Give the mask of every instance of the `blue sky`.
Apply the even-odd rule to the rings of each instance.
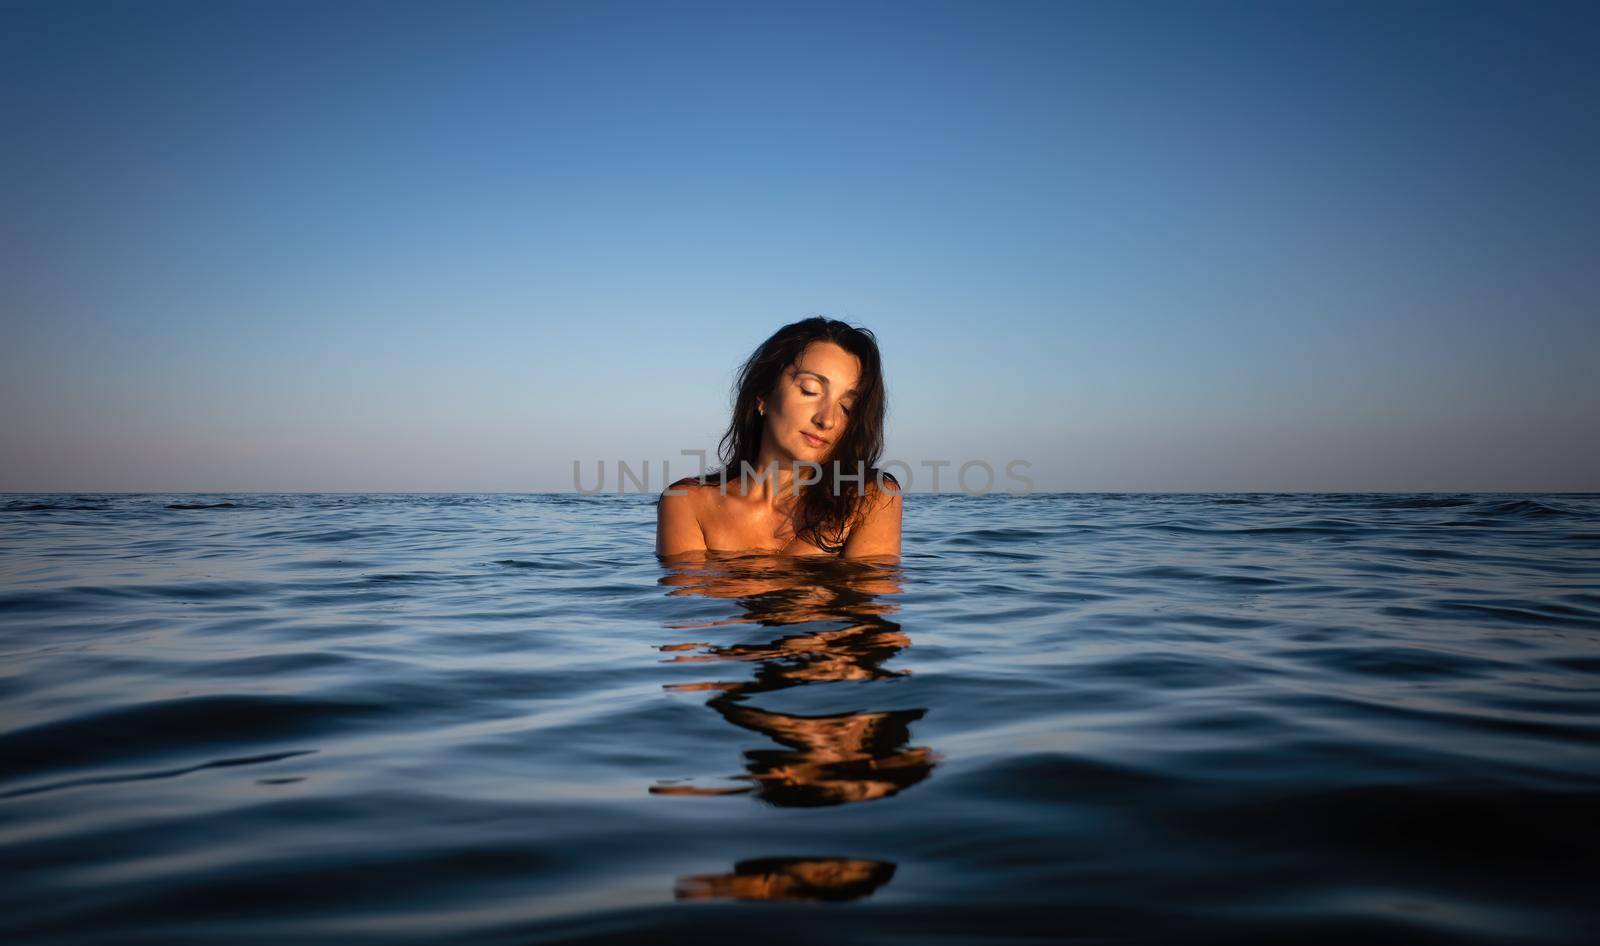
[[[1592,4],[1381,3],[7,4],[1,15],[0,292],[7,344],[0,348],[0,490],[543,490],[571,488],[573,461],[657,460],[716,443],[735,365],[778,324],[819,313],[867,325],[881,337],[890,388],[890,457],[1031,462],[1036,488],[1067,490],[1599,490],[1600,242],[1600,9]]]

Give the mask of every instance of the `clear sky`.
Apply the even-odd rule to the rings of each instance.
[[[779,324],[820,313],[869,326],[881,337],[890,392],[889,455],[907,460],[1027,460],[1039,490],[1600,490],[1600,4],[1372,3],[95,3],[8,3],[0,8],[0,313],[0,490],[570,490],[573,461],[658,460],[716,443],[735,365]]]

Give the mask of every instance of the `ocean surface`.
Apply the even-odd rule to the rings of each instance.
[[[5,943],[719,943],[1240,942],[1595,943],[1600,919],[1600,495],[1164,495],[908,496],[900,567],[734,555],[667,569],[653,556],[654,498],[559,495],[5,495],[0,500],[0,935]]]

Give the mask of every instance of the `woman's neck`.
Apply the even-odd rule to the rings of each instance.
[[[747,498],[776,507],[793,501],[795,494],[795,462],[793,458],[783,456],[765,441],[758,453],[754,471],[745,477],[743,468],[731,472],[741,478],[741,492]]]

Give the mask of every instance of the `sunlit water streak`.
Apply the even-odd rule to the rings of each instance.
[[[1016,938],[1175,942],[1299,939],[1583,943],[1600,924],[1594,897],[1600,818],[1600,501],[1594,496],[1149,496],[909,497],[902,566],[728,555],[664,568],[652,554],[653,505],[646,497],[10,495],[0,499],[0,853],[12,869],[0,892],[0,937],[36,943],[516,942],[758,938],[763,942],[964,942]]]

